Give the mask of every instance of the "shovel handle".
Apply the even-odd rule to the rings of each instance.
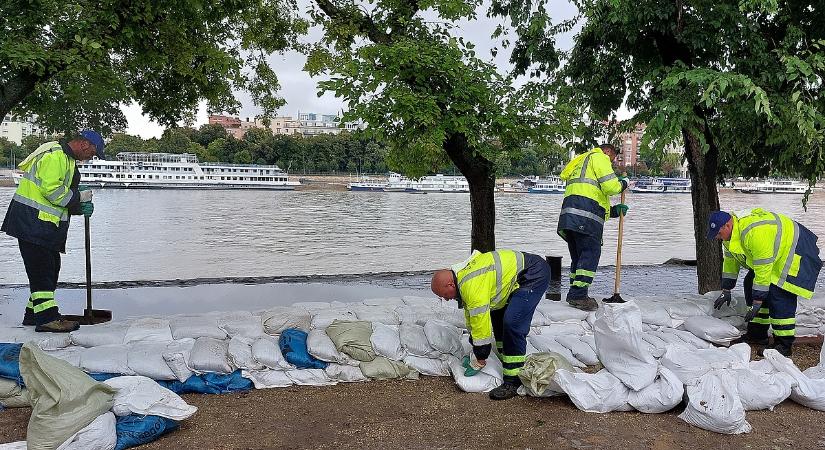
[[[86,285],[86,298],[87,302],[86,311],[87,316],[92,314],[92,299],[91,276],[91,267],[90,244],[90,220],[88,216],[84,216],[85,241]]]
[[[622,252],[623,230],[624,215],[623,213],[619,215],[618,235],[615,280],[614,291],[615,295],[620,293],[621,276],[621,260]],[[622,191],[620,203],[624,204],[625,200],[625,191]]]

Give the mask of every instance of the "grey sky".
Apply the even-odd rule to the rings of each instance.
[[[280,115],[295,116],[298,111],[305,111],[326,114],[333,114],[343,111],[345,104],[328,92],[321,97],[317,96],[317,82],[323,78],[313,78],[302,70],[306,59],[303,55],[295,52],[289,52],[282,55],[271,55],[270,61],[278,76],[281,87],[280,95],[286,100],[287,104],[278,111]],[[478,19],[474,21],[464,21],[459,23],[455,34],[475,43],[478,57],[493,62],[503,72],[509,70],[509,51],[500,51],[494,60],[489,51],[498,44],[489,37],[501,20],[486,17],[487,3],[477,10]],[[137,104],[123,107],[129,123],[127,132],[145,138],[158,137],[163,133],[164,128],[145,117]],[[570,19],[576,12],[575,7],[565,0],[559,0],[553,3],[554,20]],[[261,111],[252,104],[246,93],[237,93],[242,105],[240,113],[241,118],[253,117]],[[561,36],[557,44],[562,48],[570,48],[574,32]],[[196,118],[196,126],[207,123],[207,116],[205,106],[201,105]],[[311,41],[320,37],[320,30],[314,29],[303,40]],[[309,0],[298,0],[303,10],[309,7]]]

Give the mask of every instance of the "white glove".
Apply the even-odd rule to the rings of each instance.
[[[85,191],[80,191],[79,194],[80,202],[87,202],[92,201],[93,191],[89,190],[83,190]]]

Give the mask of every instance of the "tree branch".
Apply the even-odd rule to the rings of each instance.
[[[330,0],[315,0],[320,9],[332,20],[344,23],[350,22],[356,25],[357,29],[375,43],[383,44],[387,44],[391,42],[391,35],[380,30],[372,19],[365,14],[346,10],[336,5]]]

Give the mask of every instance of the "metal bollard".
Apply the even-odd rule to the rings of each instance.
[[[550,268],[550,282],[546,294],[546,298],[555,301],[561,301],[561,280],[562,256],[545,256],[547,262]]]

